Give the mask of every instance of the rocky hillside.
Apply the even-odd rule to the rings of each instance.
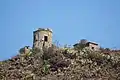
[[[32,50],[28,53],[24,53],[26,54],[21,53],[11,59],[3,61],[0,62],[0,80],[120,80],[120,51],[108,51],[102,50],[98,52],[92,51],[86,48],[82,49],[77,49],[77,50],[73,48],[65,48],[61,49],[56,47],[52,47],[48,49],[44,48],[43,50],[35,49],[30,49]]]

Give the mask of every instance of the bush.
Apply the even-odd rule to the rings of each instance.
[[[50,66],[48,61],[46,60],[44,60],[43,68],[43,72],[44,74],[48,74],[49,72],[49,70]]]
[[[65,50],[61,53],[66,57],[72,59],[76,58],[77,57],[75,53],[73,54],[74,53],[69,53],[68,49]]]
[[[53,47],[49,47],[51,48],[46,49],[48,48],[44,48],[43,51],[43,60],[44,60],[48,61],[51,67],[50,67],[52,71],[55,71],[59,69],[57,68],[61,68],[69,66],[70,62],[71,61],[65,61],[67,60],[63,58],[65,58],[60,49],[55,50],[57,49]]]
[[[48,47],[50,48],[44,48],[43,51],[43,59],[46,60],[50,59],[57,56],[59,57],[63,56],[60,54],[60,50],[57,49],[53,47]]]
[[[84,44],[78,43],[74,45],[73,45],[75,50],[79,50],[77,51],[81,50],[87,46]]]
[[[94,52],[90,52],[89,54],[88,52],[85,56],[83,55],[84,58],[89,59],[95,62],[97,62],[98,65],[101,65],[102,63],[102,65],[107,63],[108,60],[106,56],[103,55],[105,54]]]
[[[35,54],[40,52],[42,51],[38,48],[33,48],[32,50],[32,54],[33,53]]]
[[[21,48],[19,51],[19,53],[23,54],[25,52],[24,48]]]

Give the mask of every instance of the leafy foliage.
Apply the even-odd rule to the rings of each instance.
[[[81,50],[87,46],[84,44],[78,43],[74,45],[74,49],[77,50]]]

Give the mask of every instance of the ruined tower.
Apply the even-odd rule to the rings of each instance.
[[[38,28],[38,30],[34,31],[33,34],[33,48],[37,48],[42,49],[44,47],[51,47],[52,45],[52,33],[53,33],[51,29],[47,28],[46,29],[42,28]]]

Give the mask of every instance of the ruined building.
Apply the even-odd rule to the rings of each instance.
[[[92,50],[97,51],[99,51],[100,48],[98,44],[94,42],[87,42],[86,47],[88,47]]]
[[[92,50],[97,51],[99,51],[100,47],[97,43],[93,42],[90,42],[85,39],[81,39],[83,40],[80,40],[80,42],[72,46],[77,46],[81,44],[84,45],[86,46],[84,47],[87,47]]]
[[[51,47],[52,45],[52,33],[53,33],[51,29],[47,28],[45,29],[41,28],[37,28],[39,29],[33,32],[33,48],[37,48],[42,49],[44,47]]]
[[[53,33],[51,29],[47,28],[46,29],[42,28],[38,28],[38,30],[34,31],[33,34],[33,48],[37,48],[42,49],[43,47],[47,47],[45,48],[50,47],[52,46],[52,33]],[[84,44],[84,45],[92,50],[96,50],[95,51],[99,50],[99,48],[100,48],[98,44],[94,42],[89,42],[85,39],[83,39],[78,43],[73,46],[75,46],[80,44]]]

